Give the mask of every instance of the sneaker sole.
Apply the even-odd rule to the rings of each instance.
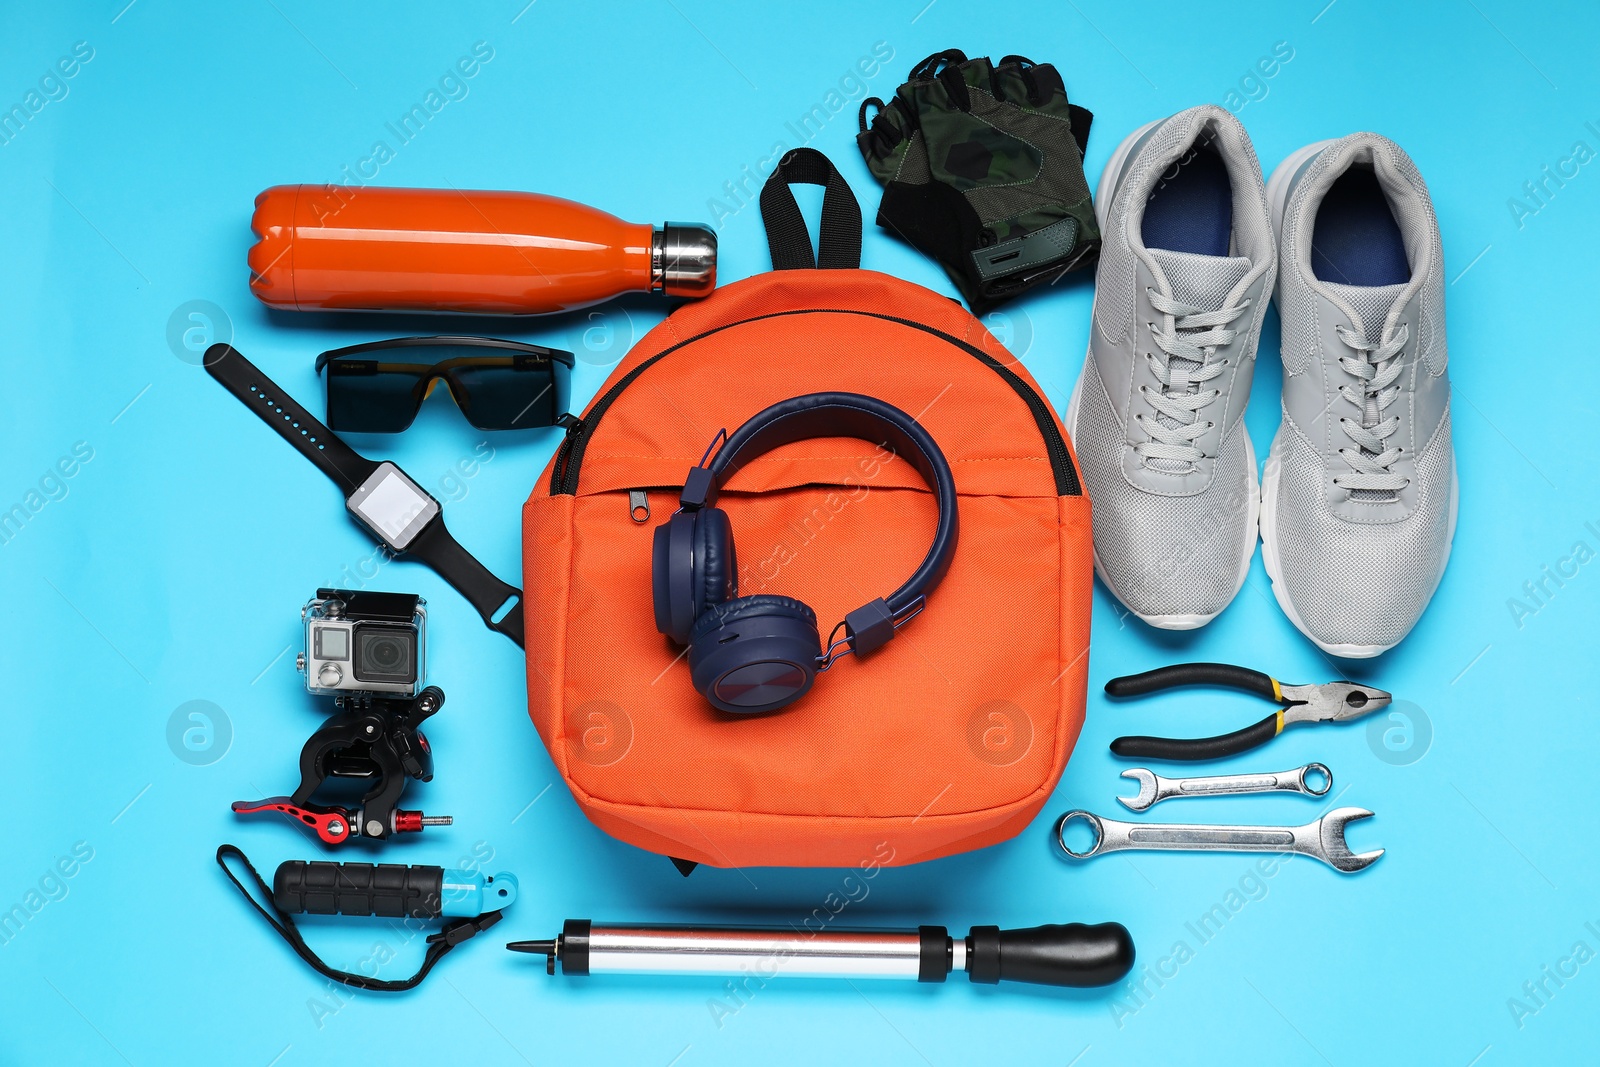
[[[1106,214],[1109,210],[1113,188],[1134,146],[1144,135],[1163,121],[1158,119],[1137,129],[1121,142],[1110,158],[1097,184],[1095,199],[1095,212],[1103,234],[1106,229]],[[1108,577],[1096,547],[1093,554],[1095,572],[1105,586],[1128,611],[1151,627],[1167,630],[1187,630],[1199,628],[1216,618],[1227,605],[1212,614],[1191,614],[1146,615],[1132,609]],[[1246,548],[1240,564],[1234,588],[1228,599],[1230,604],[1244,584],[1254,552],[1260,516],[1260,489],[1255,476],[1257,458],[1247,432],[1244,437],[1249,475],[1250,496]],[[1065,421],[1074,440],[1078,438],[1077,421],[1084,380],[1090,356],[1088,352],[1067,409]],[[1094,329],[1094,311],[1092,307],[1090,329]]]
[[[1282,611],[1303,635],[1325,653],[1339,658],[1358,659],[1373,658],[1396,646],[1399,640],[1389,644],[1342,644],[1325,642],[1313,634],[1298,614],[1288,594],[1275,539],[1278,490],[1281,471],[1281,450],[1284,430],[1281,425],[1273,440],[1261,482],[1260,534],[1265,567],[1274,596]],[[1298,149],[1276,167],[1266,187],[1275,236],[1281,240],[1283,221],[1293,177],[1312,157],[1334,142],[1326,140]],[[1442,578],[1452,548],[1458,513],[1459,487],[1452,454],[1447,542],[1435,580],[1435,589]],[[1274,301],[1277,305],[1281,322],[1283,311],[1275,286]],[[1283,275],[1281,264],[1278,286]]]

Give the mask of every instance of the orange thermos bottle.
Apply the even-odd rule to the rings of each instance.
[[[715,286],[716,235],[699,224],[631,224],[589,206],[534,193],[290,185],[271,187],[258,196],[251,227],[260,239],[249,252],[252,292],[267,305],[282,309],[432,311],[489,314],[542,314],[583,308],[632,290],[692,297],[706,296]]]

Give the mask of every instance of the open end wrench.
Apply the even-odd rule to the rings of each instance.
[[[1351,822],[1371,817],[1373,812],[1351,806],[1333,809],[1314,822],[1295,827],[1267,826],[1130,823],[1103,818],[1083,810],[1069,811],[1058,820],[1055,830],[1056,842],[1065,855],[1074,860],[1083,860],[1109,852],[1128,850],[1262,852],[1297,853],[1315,858],[1348,875],[1366,868],[1383,855],[1384,849],[1359,854],[1351,853],[1344,840],[1345,827]],[[1092,847],[1077,853],[1066,844],[1065,833],[1068,824],[1077,819],[1087,823],[1095,835]]]
[[[1140,787],[1138,796],[1116,798],[1129,810],[1141,813],[1162,800],[1177,797],[1246,794],[1284,791],[1318,798],[1331,790],[1332,780],[1330,769],[1319,763],[1312,763],[1286,771],[1201,777],[1165,778],[1145,768],[1134,768],[1123,771],[1121,776],[1138,782]]]

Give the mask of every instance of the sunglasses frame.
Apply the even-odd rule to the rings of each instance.
[[[322,352],[316,359],[315,370],[323,380],[324,399],[330,430],[349,432],[398,433],[411,427],[435,381],[443,381],[461,414],[475,428],[488,431],[538,429],[561,424],[560,416],[566,409],[574,357],[570,352],[522,342],[472,335],[439,335],[406,337],[363,343]],[[443,348],[483,349],[482,356],[501,355],[514,357],[513,369],[521,369],[517,356],[541,367],[548,366],[554,396],[550,407],[556,414],[550,421],[534,426],[484,426],[474,420],[471,390],[456,372],[464,367],[474,366],[475,355],[457,355],[430,363],[406,364],[407,369],[386,372],[411,376],[412,412],[404,425],[391,430],[353,430],[335,423],[330,393],[336,375],[329,368],[338,362],[382,364],[378,353],[402,353],[409,349]]]

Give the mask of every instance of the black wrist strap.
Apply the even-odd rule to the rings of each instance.
[[[520,647],[525,646],[522,594],[519,589],[500,580],[453,538],[440,516],[424,528],[407,547],[405,554],[423,561],[467,599],[489,628],[508,637]],[[493,618],[507,601],[511,602],[498,622]]]
[[[340,487],[347,500],[381,465],[357,453],[229,344],[216,344],[206,351],[203,362],[207,372]],[[524,646],[524,628],[521,590],[500,580],[453,538],[440,515],[414,536],[403,550],[389,544],[390,549],[425,563],[468,600],[489,628]],[[494,617],[507,602],[511,602],[498,623]]]
[[[427,938],[428,947],[422,964],[411,977],[401,980],[382,980],[333,968],[325,962],[308,946],[291,916],[277,907],[270,888],[240,849],[229,843],[217,848],[216,861],[247,901],[305,962],[327,978],[345,985],[369,991],[400,992],[416,987],[451,949],[497,923],[501,917],[500,911],[488,912],[472,918],[455,919]],[[268,904],[265,908],[228,865],[228,859],[237,859],[246,869]]]
[[[216,344],[207,350],[202,361],[208,373],[337,484],[347,497],[373,473],[379,464],[354,451],[230,345]]]

